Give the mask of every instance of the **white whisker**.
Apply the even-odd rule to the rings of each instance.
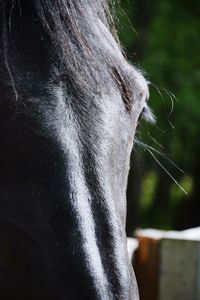
[[[156,152],[158,154],[169,161],[172,165],[182,173],[185,174],[185,172],[171,160],[163,153],[155,149],[149,145],[146,144],[137,140],[135,140],[136,144],[143,146],[145,150],[147,150],[155,160],[160,166],[168,175],[176,184],[187,196],[187,192],[185,190],[171,174],[163,165],[153,153],[152,151]]]

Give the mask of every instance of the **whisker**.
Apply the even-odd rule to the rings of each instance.
[[[169,123],[173,130],[174,128],[175,130],[175,127],[169,119],[168,121]]]
[[[165,101],[165,100],[162,93],[161,92],[161,91],[158,87],[158,86],[151,82],[150,81],[150,85],[154,87],[160,96],[163,101]]]
[[[172,98],[176,101],[178,101],[178,98],[169,90],[165,88],[164,87],[165,92],[170,94]]]
[[[185,190],[178,182],[171,174],[162,164],[156,157],[152,152],[152,151],[147,148],[146,148],[147,150],[152,156],[155,160],[160,166],[168,175],[174,182],[182,191],[183,193],[184,191],[184,194],[188,195],[188,194]]]
[[[169,162],[178,170],[183,174],[185,175],[185,172],[176,164],[164,153],[163,153],[149,145],[140,141],[136,140],[136,143],[142,146],[151,150],[152,151],[153,151],[158,154]]]
[[[170,91],[167,89],[162,87],[158,87],[158,86],[152,83],[150,84],[156,89],[163,101],[165,101],[165,99],[161,91],[165,92],[169,98],[171,102],[171,107],[169,112],[166,117],[167,120],[172,114],[174,109],[174,100],[177,101],[178,101],[177,97]],[[175,128],[171,122],[169,121],[170,124],[173,129]]]
[[[145,144],[146,143],[141,142],[137,140],[135,140],[136,143],[144,147],[147,151],[155,160],[158,164],[166,173],[173,181],[184,193],[184,194],[188,195],[188,194],[185,190],[172,175],[164,166],[154,154],[152,151],[153,151],[165,158],[174,166],[181,172],[184,174],[185,174],[184,171],[168,158],[167,159],[166,155],[157,150],[150,146]]]
[[[149,132],[148,131],[148,135],[151,140],[162,149],[164,149],[164,148],[155,138],[151,136]]]
[[[166,90],[165,92],[166,92],[170,99],[171,103],[171,107],[169,112],[167,116],[166,115],[166,119],[167,119],[171,116],[174,109],[174,102],[173,98],[170,93]]]
[[[150,139],[159,147],[164,150],[164,147],[152,136],[151,135],[148,129],[147,130],[147,134],[140,132],[140,136],[142,137],[142,136],[146,137]]]

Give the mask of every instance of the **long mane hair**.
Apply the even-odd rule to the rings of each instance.
[[[3,0],[3,4],[10,2],[10,11],[18,4],[22,6],[23,2],[29,2],[31,8],[39,19],[42,26],[47,34],[50,38],[58,56],[62,67],[62,76],[67,78],[76,91],[82,94],[93,95],[100,90],[102,86],[110,89],[115,83],[120,91],[127,110],[129,110],[133,92],[133,75],[131,70],[122,53],[120,45],[116,36],[112,18],[108,6],[108,0],[14,0]]]

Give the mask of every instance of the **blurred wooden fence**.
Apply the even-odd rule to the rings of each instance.
[[[136,231],[136,239],[134,243],[130,238],[128,242],[129,253],[132,257],[133,267],[134,267],[138,283],[141,300],[200,300],[200,227],[194,229],[186,230],[181,232],[171,231],[162,231],[150,229]]]

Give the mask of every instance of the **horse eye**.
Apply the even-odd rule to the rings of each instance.
[[[143,107],[138,120],[144,119],[145,120],[150,123],[154,123],[153,124],[156,122],[156,118],[151,109],[150,109],[147,105]]]

